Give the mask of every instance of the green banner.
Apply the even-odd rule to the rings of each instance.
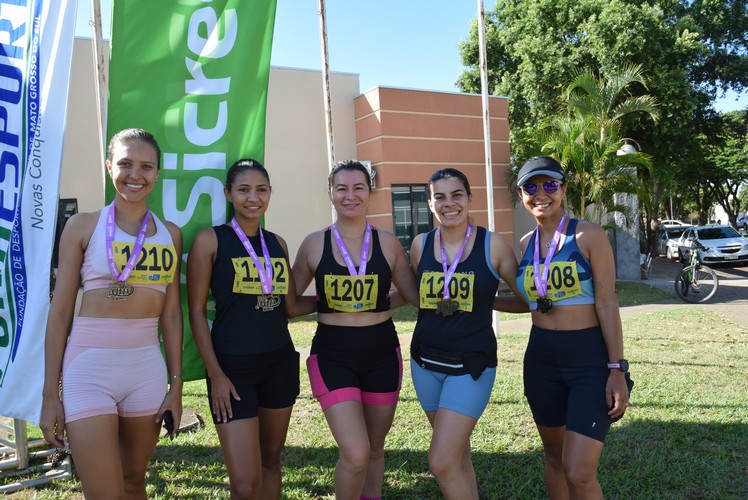
[[[250,157],[264,162],[265,124],[268,80],[276,0],[251,1],[243,0],[190,0],[168,1],[140,0],[114,0],[107,131],[109,137],[123,128],[138,127],[148,130],[156,137],[162,150],[162,169],[159,181],[150,199],[150,206],[159,216],[181,226],[184,238],[184,253],[182,261],[182,295],[185,324],[185,342],[183,374],[187,381],[205,377],[204,370],[189,329],[184,273],[186,269],[186,255],[197,232],[205,227],[226,223],[228,206],[223,192],[226,170],[237,159]],[[114,188],[108,184],[106,194],[108,202],[114,198]],[[214,316],[209,303],[209,321]]]

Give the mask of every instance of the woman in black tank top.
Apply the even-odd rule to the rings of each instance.
[[[490,397],[497,366],[496,337],[492,326],[493,308],[515,312],[527,311],[527,306],[520,298],[513,280],[517,269],[517,262],[510,243],[501,235],[473,225],[470,220],[471,192],[467,177],[459,170],[449,168],[436,171],[429,180],[429,207],[440,225],[439,229],[416,236],[411,249],[411,264],[419,279],[419,312],[411,346],[411,372],[418,397],[432,427],[432,436],[429,451],[429,465],[446,499],[478,499],[478,488],[470,452],[470,436]],[[499,300],[496,295],[501,275],[515,295]]]
[[[384,442],[393,420],[399,391],[399,346],[390,315],[389,289],[391,281],[408,300],[416,301],[415,281],[403,249],[393,233],[369,226],[367,218],[371,187],[368,171],[359,161],[343,161],[335,165],[328,179],[330,197],[338,217],[332,227],[308,235],[301,244],[293,269],[298,292],[302,293],[314,279],[318,294],[318,327],[307,364],[314,394],[319,400],[341,453],[335,472],[336,499],[380,498],[384,471]],[[381,361],[373,365],[372,358]]]
[[[206,368],[209,400],[228,471],[232,496],[243,497],[246,492],[260,490],[263,498],[280,498],[281,480],[280,455],[284,445],[293,405],[299,390],[299,362],[287,326],[287,317],[314,312],[313,297],[297,300],[295,283],[290,272],[287,245],[282,238],[261,228],[260,222],[268,207],[271,194],[269,175],[261,164],[253,160],[239,160],[228,170],[225,191],[227,199],[232,203],[235,215],[229,224],[201,230],[192,244],[187,265],[187,282],[190,323],[195,341]],[[206,310],[210,290],[215,300],[217,314],[210,330]]]

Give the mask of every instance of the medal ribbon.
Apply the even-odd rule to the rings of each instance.
[[[119,273],[114,258],[113,245],[115,233],[115,207],[113,202],[109,207],[106,222],[106,255],[109,268],[112,275],[115,281],[126,282],[135,266],[143,246],[145,240],[150,212],[149,208],[147,210],[130,256],[121,274]]]
[[[351,276],[365,276],[372,235],[371,225],[367,222],[366,229],[362,246],[360,258],[359,271],[357,272],[349,252],[341,235],[337,228],[337,224],[333,224],[332,229],[335,240],[339,250],[345,262]]]
[[[231,221],[231,225],[235,233],[242,243],[252,260],[257,270],[263,293],[267,295],[271,293],[273,288],[272,284],[273,274],[272,264],[269,251],[266,244],[261,226],[258,228],[265,265],[263,270],[260,260],[249,239],[239,225],[234,216]]]
[[[550,269],[550,265],[559,243],[562,235],[562,229],[567,215],[563,215],[556,229],[551,243],[544,261],[544,265],[542,275],[539,271],[540,253],[540,233],[539,226],[536,227],[535,234],[535,242],[533,268],[533,278],[536,289],[540,297],[547,297],[547,286]]]
[[[442,264],[444,275],[444,293],[443,300],[450,300],[449,284],[460,261],[469,239],[473,228],[472,224],[468,224],[465,238],[452,263],[448,269],[447,264],[448,258],[441,237],[441,228],[438,228],[436,234],[440,248]]]

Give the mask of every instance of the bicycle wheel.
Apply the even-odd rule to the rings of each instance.
[[[712,298],[717,291],[719,286],[717,274],[711,269],[705,266],[696,264],[698,265],[688,266],[682,269],[677,276],[674,283],[675,291],[679,298],[690,303],[702,303],[707,301]]]

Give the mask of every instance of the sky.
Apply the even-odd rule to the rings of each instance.
[[[377,86],[443,91],[458,91],[455,83],[464,69],[460,61],[458,44],[467,38],[471,21],[477,18],[478,0],[326,0],[329,62],[331,71],[358,74],[361,92]],[[271,66],[319,70],[322,68],[318,0],[277,0],[277,7]],[[90,0],[78,0],[76,36],[92,37]],[[715,107],[720,112],[746,108],[748,104],[748,92],[738,96],[732,92],[716,102]],[[109,39],[111,18],[111,0],[101,0],[104,36]],[[484,0],[486,12],[494,8],[495,0]]]

